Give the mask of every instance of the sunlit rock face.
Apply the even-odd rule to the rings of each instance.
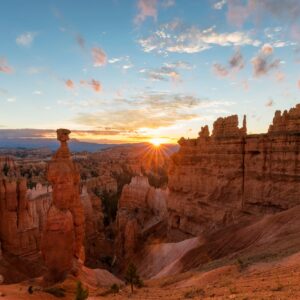
[[[40,244],[40,229],[42,226],[43,220],[43,216],[48,209],[50,202],[50,198],[44,199],[37,199],[33,201],[29,201],[26,194],[27,190],[26,179],[19,176],[18,170],[13,160],[7,157],[2,157],[0,160],[0,237],[2,244],[3,253],[29,259],[35,259],[38,255]]]
[[[42,243],[41,248],[46,267],[47,267],[47,272],[44,278],[47,283],[51,283],[63,280],[68,273],[72,271],[76,272],[76,269],[80,260],[84,260],[83,254],[84,224],[84,214],[82,204],[80,200],[80,188],[79,184],[80,178],[78,170],[76,166],[73,162],[67,144],[68,136],[71,131],[64,129],[59,129],[57,132],[57,139],[61,142],[61,146],[53,157],[48,166],[47,177],[53,188],[52,197],[52,203],[47,214],[46,220],[42,235]]]
[[[117,234],[115,246],[115,250],[118,258],[122,261],[122,258],[127,259],[133,256],[135,252],[145,239],[154,231],[158,231],[160,226],[166,225],[167,216],[166,201],[167,191],[156,189],[150,186],[147,177],[139,176],[132,178],[131,183],[123,187],[122,194],[119,203],[118,212],[116,220],[116,228]]]
[[[169,230],[176,230],[191,235],[196,235],[206,231],[213,230],[225,225],[240,221],[241,217],[271,213],[287,209],[296,205],[300,204],[300,104],[285,113],[276,112],[273,122],[267,134],[246,135],[246,119],[244,118],[242,129],[238,127],[238,116],[232,116],[225,118],[220,118],[214,123],[213,132],[210,137],[208,127],[203,127],[197,139],[181,139],[179,143],[181,147],[177,153],[172,156],[169,172],[169,195],[167,203],[169,215]]]

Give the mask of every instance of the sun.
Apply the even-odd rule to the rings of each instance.
[[[150,141],[150,142],[153,146],[158,147],[163,143],[165,142],[165,140],[161,138],[152,138]]]

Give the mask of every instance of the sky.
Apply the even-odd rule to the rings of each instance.
[[[47,0],[1,0],[0,8],[0,131],[19,137],[53,137],[53,129],[68,128],[73,131],[72,138],[103,143],[138,142],[150,140],[154,138],[171,143],[175,142],[182,136],[189,138],[196,138],[201,127],[208,124],[211,131],[213,122],[219,117],[237,114],[242,123],[242,116],[246,113],[248,133],[266,133],[276,110],[288,109],[300,102],[300,1],[295,0]]]

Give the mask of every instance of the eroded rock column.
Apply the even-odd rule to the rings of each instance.
[[[84,214],[82,205],[80,199],[80,189],[79,185],[80,179],[80,175],[77,167],[72,160],[68,147],[67,142],[69,138],[70,131],[66,129],[57,129],[57,138],[62,144],[49,163],[47,173],[48,180],[51,184],[53,188],[53,200],[48,212],[42,235],[42,241],[41,248],[47,271],[44,277],[45,282],[49,284],[64,280],[68,273],[77,273],[79,266],[84,260],[84,251],[83,247],[84,231]]]

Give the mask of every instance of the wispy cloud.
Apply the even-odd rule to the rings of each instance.
[[[179,70],[182,69],[186,70],[190,70],[194,68],[194,66],[186,62],[182,61],[178,61],[170,63],[165,63],[159,68],[145,69],[141,69],[139,72],[143,74],[148,78],[155,81],[167,81],[171,80],[177,82],[181,81],[181,76]]]
[[[119,130],[137,131],[147,128],[155,129],[161,127],[167,127],[175,124],[179,121],[190,120],[198,117],[197,108],[204,107],[221,107],[228,104],[224,102],[216,102],[198,98],[194,96],[178,94],[172,94],[164,92],[146,92],[135,95],[135,97],[128,99],[114,99],[115,103],[122,103],[122,108],[113,108],[106,110],[102,110],[92,113],[80,113],[74,120],[80,124],[101,128],[109,124],[112,129]]]
[[[227,77],[229,74],[229,72],[226,67],[222,66],[221,64],[215,63],[213,66],[213,71],[217,76],[222,77]]]
[[[264,44],[266,45],[263,45],[260,51],[251,61],[251,62],[253,66],[253,73],[255,77],[260,77],[264,75],[266,75],[271,71],[278,68],[280,64],[281,61],[278,59],[273,59],[273,47],[268,44]]]
[[[268,107],[273,107],[275,103],[273,99],[271,98],[266,102],[265,106]]]
[[[216,75],[222,77],[226,77],[231,74],[239,71],[244,68],[244,59],[240,51],[241,50],[237,50],[230,59],[228,63],[228,66],[224,66],[220,64],[216,63],[213,66],[213,70]]]
[[[98,47],[94,47],[93,49],[92,47],[92,53],[93,63],[94,67],[100,67],[106,64],[107,60],[107,58],[106,54],[102,49]]]
[[[174,6],[176,3],[176,1],[174,0],[163,0],[161,5],[163,6],[161,7],[168,8]]]
[[[28,128],[30,129],[0,129],[0,138],[3,139],[30,139],[45,138],[49,138],[56,139],[56,131],[52,129],[32,129]],[[122,132],[114,130],[107,128],[109,129],[99,130],[72,130],[72,137],[77,137],[75,138],[83,139],[105,135],[117,135],[121,133],[123,133]]]
[[[249,20],[249,19],[257,21],[258,20],[263,20],[271,16],[282,21],[290,23],[297,21],[300,16],[300,2],[297,0],[258,0],[228,0],[228,6],[227,17],[230,22],[236,25],[240,26]]]
[[[30,47],[32,44],[34,40],[37,35],[37,33],[35,32],[26,32],[20,35],[16,38],[16,43],[20,46],[26,47]]]
[[[164,65],[171,68],[176,68],[181,69],[190,70],[195,68],[195,66],[185,61],[179,60],[180,61],[176,61],[171,63],[165,63]]]
[[[166,53],[170,52],[181,53],[197,53],[208,49],[214,46],[239,46],[250,45],[256,47],[260,45],[260,41],[252,38],[251,37],[249,32],[238,31],[227,33],[218,33],[214,26],[206,29],[201,29],[195,26],[186,26],[177,20],[172,22],[161,25],[154,33],[149,36],[138,41],[145,52],[149,52]]]
[[[213,5],[213,7],[214,9],[219,10],[220,10],[226,5],[227,1],[228,0],[222,0],[217,2]]]
[[[285,80],[285,74],[283,72],[279,71],[277,73],[276,71],[275,77],[276,81],[281,82]]]
[[[81,85],[85,85],[91,87],[92,89],[93,90],[98,93],[99,92],[102,90],[102,86],[100,82],[94,79],[89,80],[91,81],[81,80],[80,83]]]
[[[112,58],[107,61],[111,64],[114,64],[119,62],[123,60],[125,58],[121,57],[115,57],[117,58]]]
[[[90,84],[91,84],[92,87],[94,91],[99,92],[101,91],[102,87],[99,81],[92,79]]]
[[[179,81],[180,79],[180,75],[176,69],[176,68],[168,66],[163,66],[157,69],[144,69],[140,70],[140,73],[144,73],[146,77],[152,80],[157,81],[166,81],[170,80],[175,81]]]
[[[10,97],[5,100],[10,103],[16,102],[16,98],[14,97]]]
[[[81,34],[77,33],[75,38],[77,43],[78,44],[80,48],[84,50],[85,48],[85,40],[83,36]]]
[[[75,86],[73,81],[69,79],[65,81],[65,83],[66,87],[70,89],[74,89]]]
[[[32,93],[35,95],[42,95],[43,93],[43,92],[39,90],[36,90]]]
[[[13,72],[13,68],[8,64],[5,58],[1,58],[0,56],[0,72],[6,73],[9,74]]]
[[[138,11],[139,11],[137,15],[134,20],[135,23],[138,24],[142,23],[148,17],[149,17],[153,18],[156,22],[157,18],[157,10],[158,0],[138,0],[137,3]]]

